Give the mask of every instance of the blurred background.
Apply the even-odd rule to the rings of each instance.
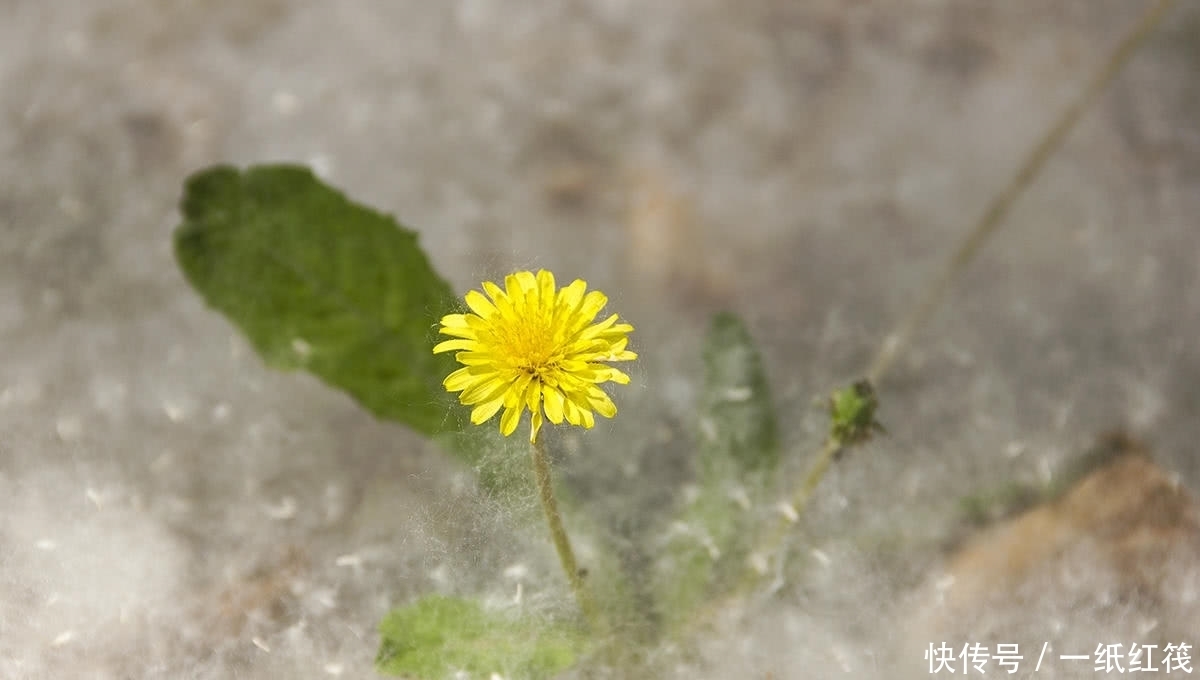
[[[462,470],[404,428],[381,422],[308,376],[269,373],[243,339],[184,283],[170,251],[183,178],[212,163],[302,162],[340,189],[417,229],[434,263],[460,292],[521,267],[588,279],[635,328],[635,385],[618,393],[619,417],[599,424],[559,468],[615,535],[637,535],[640,514],[669,504],[690,475],[702,336],[713,311],[741,314],[765,354],[792,472],[820,445],[826,418],[812,400],[861,375],[882,340],[1043,131],[1098,67],[1147,4],[1124,0],[1024,1],[660,0],[391,2],[276,0],[0,0],[0,678],[371,678],[378,620],[389,606],[435,590],[510,596],[519,583],[529,601],[565,598],[541,536],[516,534]],[[878,390],[888,434],[837,465],[821,487],[802,527],[785,585],[730,612],[693,649],[662,651],[664,672],[682,678],[925,677],[927,644],[1020,643],[1029,664],[1046,641],[1057,654],[1091,654],[1098,643],[1200,642],[1197,518],[1187,490],[1200,488],[1200,44],[1200,5],[1182,1],[1085,118]],[[1119,475],[1007,538],[1016,547],[995,552],[963,519],[962,498],[1015,483],[1051,483],[1102,434],[1116,429],[1141,440],[1156,462]],[[1091,662],[1054,661],[1037,677],[1094,677]],[[974,592],[952,587],[977,576]]]

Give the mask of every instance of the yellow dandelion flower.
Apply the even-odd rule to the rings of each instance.
[[[630,376],[602,362],[636,360],[637,354],[626,349],[632,325],[619,322],[616,313],[595,324],[596,315],[605,307],[608,298],[599,291],[586,292],[587,282],[578,279],[558,291],[551,271],[520,271],[506,277],[503,289],[491,281],[481,284],[486,295],[473,289],[464,298],[472,313],[445,315],[439,332],[453,338],[436,344],[433,353],[457,351],[456,360],[465,366],[451,373],[443,383],[449,392],[460,392],[459,401],[473,408],[470,421],[480,425],[503,408],[499,429],[506,437],[514,432],[525,408],[531,412],[530,442],[535,442],[544,417],[556,425],[564,421],[586,428],[594,427],[593,411],[611,419],[617,412],[615,404],[598,385],[609,381],[628,385]]]

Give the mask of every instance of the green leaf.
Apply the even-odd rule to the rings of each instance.
[[[743,323],[732,313],[720,313],[713,318],[703,351],[706,373],[701,411],[702,465],[726,472],[726,461],[733,461],[740,472],[768,472],[774,469],[779,459],[776,420],[760,355]]]
[[[211,306],[229,318],[247,337],[268,366],[287,371],[303,369],[347,393],[379,418],[400,422],[436,440],[476,469],[483,487],[518,499],[532,494],[527,444],[500,436],[494,423],[472,427],[465,408],[441,386],[443,378],[458,367],[451,354],[433,355],[438,320],[445,314],[464,308],[418,246],[417,235],[387,216],[355,203],[317,179],[307,168],[285,165],[264,165],[243,170],[221,165],[197,173],[187,180],[181,206],[183,221],[175,233],[175,255],[187,279]]]
[[[743,323],[734,315],[725,312],[714,317],[703,350],[706,371],[700,416],[700,458],[697,495],[685,506],[669,530],[667,548],[658,567],[656,585],[664,618],[671,627],[682,624],[714,593],[727,589],[743,568],[749,549],[754,503],[760,499],[779,460],[777,424],[760,355]]]
[[[683,510],[668,530],[666,547],[656,567],[654,591],[657,597],[657,605],[669,632],[688,624],[698,608],[708,602],[713,594],[726,590],[742,566],[748,549],[747,538],[753,534],[747,529],[753,516],[727,493],[728,488],[710,482],[701,486],[699,494]]]
[[[459,677],[458,672],[473,678],[486,678],[494,673],[510,680],[546,678],[575,664],[582,641],[577,633],[567,628],[555,627],[539,620],[486,610],[475,601],[432,594],[411,605],[391,611],[380,624],[381,641],[376,663],[379,672],[431,680]]]
[[[438,319],[456,305],[450,287],[433,269],[417,242],[417,236],[390,217],[349,201],[343,194],[322,183],[305,167],[281,165],[252,167],[245,171],[220,165],[189,177],[181,205],[183,221],[175,233],[175,255],[187,278],[209,304],[229,317],[246,335],[268,365],[281,370],[304,369],[349,394],[378,417],[405,423],[425,435],[457,429],[460,413],[439,383],[454,368],[451,357],[431,354]]]

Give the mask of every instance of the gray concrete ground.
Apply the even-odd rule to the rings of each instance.
[[[563,471],[618,532],[682,483],[699,370],[698,343],[710,312],[728,306],[744,315],[767,355],[795,468],[819,444],[821,417],[809,401],[862,372],[878,343],[967,226],[1146,3],[1111,0],[1042,2],[784,0],[347,2],[289,0],[0,0],[0,678],[370,678],[375,623],[390,604],[435,589],[507,594],[521,579],[526,599],[560,600],[564,593],[537,537],[514,537],[462,472],[400,427],[380,423],[310,377],[269,373],[234,331],[184,284],[169,251],[181,181],[210,162],[305,161],[346,192],[417,227],[436,265],[462,290],[521,266],[590,279],[637,328],[635,387],[619,394],[620,417],[597,427]],[[1185,0],[1078,128],[880,391],[890,435],[836,469],[821,489],[802,537],[825,558],[796,569],[793,584],[704,640],[698,658],[678,659],[678,677],[888,677],[921,651],[889,652],[907,618],[906,601],[958,529],[957,498],[1002,480],[1049,478],[1101,430],[1126,426],[1149,441],[1162,465],[1190,489],[1200,488],[1200,189],[1200,6]],[[1102,640],[1105,623],[1088,616],[1064,623],[1074,638]]]

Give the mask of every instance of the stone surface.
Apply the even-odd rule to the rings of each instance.
[[[1200,507],[1175,477],[1157,465],[1142,447],[1118,435],[1101,444],[1116,449],[1114,459],[1081,480],[1064,496],[982,533],[952,555],[921,593],[924,601],[907,633],[912,658],[918,658],[929,642],[956,641],[985,644],[1016,643],[1028,653],[1039,653],[1043,642],[1053,642],[1039,676],[1078,677],[1094,670],[1096,645],[1121,644],[1127,653],[1131,644],[1155,645],[1160,654],[1168,644],[1193,643],[1192,636],[1200,627],[1197,599],[1200,594]],[[1093,654],[1091,663],[1058,659],[1062,655]],[[1020,677],[1033,677],[1031,661]]]

